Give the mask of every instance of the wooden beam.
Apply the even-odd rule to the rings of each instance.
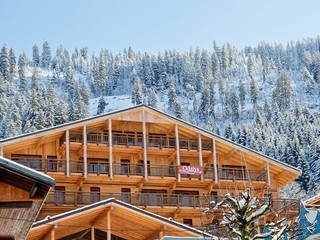
[[[177,166],[180,165],[180,148],[179,135],[179,131],[178,124],[175,125],[175,129],[176,145],[176,162]],[[181,174],[178,173],[178,182],[181,182]]]
[[[176,156],[177,152],[175,150],[168,158],[169,161],[172,161]]]
[[[106,211],[101,212],[91,223],[91,226],[95,226],[99,224],[101,221],[105,219],[105,217],[108,217],[105,215],[108,215],[112,209],[112,206],[108,206],[105,210]]]
[[[176,188],[177,182],[176,180],[169,185],[169,189],[175,190],[174,189]]]
[[[147,145],[146,128],[146,120],[145,111],[143,108],[142,113],[142,121],[143,137],[143,149],[144,153],[143,157],[144,163],[144,177],[146,181],[148,178],[148,174],[147,157]]]
[[[95,229],[93,225],[91,228],[91,240],[95,240]]]
[[[84,149],[83,145],[82,145],[79,150],[77,154],[80,158],[83,153],[84,153]]]
[[[216,147],[216,143],[215,139],[211,140],[213,141],[213,159],[214,175],[215,182],[217,185],[218,181],[218,177],[217,162],[217,156]]]
[[[0,146],[0,155],[2,158],[4,154],[3,147],[4,146]]]
[[[67,129],[66,132],[66,172],[68,178],[70,175],[70,140],[69,129]]]
[[[84,172],[84,178],[87,178],[88,172],[87,155],[87,128],[86,124],[84,124],[83,129],[83,162],[84,170],[83,168]]]
[[[178,207],[177,210],[176,208],[172,214],[172,219],[175,220],[177,216],[181,211],[180,207],[179,209]]]
[[[108,134],[109,151],[109,175],[110,179],[113,179],[113,164],[112,166],[113,162],[112,149],[112,120],[113,119],[109,118],[108,123],[108,132],[109,136]]]
[[[231,157],[238,152],[238,150],[234,148],[233,150],[232,150],[228,153],[224,155],[224,159],[230,158]]]
[[[211,181],[208,187],[208,190],[207,195],[210,195],[211,192],[215,183],[213,180],[212,183]]]
[[[145,182],[145,179],[144,178],[142,179],[137,183],[136,187],[138,188],[138,192],[141,192],[141,190]]]
[[[84,238],[84,236],[92,229],[88,229],[82,233],[80,233],[78,237],[75,238],[78,240],[80,240]]]
[[[270,173],[270,169],[269,162],[265,163],[267,164],[266,168],[267,174],[267,185],[270,186],[271,184]]]
[[[198,143],[199,159],[199,164],[202,168],[203,167],[203,163],[202,148],[202,140],[200,132],[198,135]],[[204,177],[202,173],[201,178],[201,182],[205,181],[204,180]]]
[[[167,228],[166,226],[161,226],[159,229],[152,231],[152,233],[144,239],[148,240],[161,239],[162,239],[163,235],[164,235],[164,231],[168,229]]]
[[[50,240],[55,240],[55,227],[54,225],[51,229],[50,234]]]
[[[111,240],[111,234],[112,236],[111,231],[111,215],[109,210],[107,213],[107,240]]]
[[[286,170],[285,170],[280,173],[276,175],[272,178],[274,181],[278,181],[280,178],[285,176],[289,174],[290,173]]]
[[[45,139],[44,135],[43,137],[42,135],[36,143],[35,143],[34,147],[34,151],[37,151],[39,148],[43,143]]]

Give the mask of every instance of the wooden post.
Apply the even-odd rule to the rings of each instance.
[[[108,126],[108,135],[109,151],[109,173],[110,179],[113,179],[113,164],[112,147],[112,120],[111,118],[107,121],[109,121]]]
[[[66,172],[68,178],[70,175],[70,144],[69,129],[67,129],[66,132]]]
[[[178,167],[180,164],[180,146],[179,137],[178,128],[178,124],[176,124],[175,129],[176,145],[176,161]],[[181,182],[181,174],[178,173],[178,182]]]
[[[267,173],[267,185],[269,188],[271,183],[270,174],[270,170],[269,161],[267,161],[266,169]]]
[[[87,128],[85,124],[83,127],[83,164],[84,178],[87,178],[88,173],[87,154]]]
[[[213,140],[213,157],[214,173],[214,180],[217,185],[218,181],[218,175],[217,166],[217,162],[216,147],[216,142],[214,138]]]
[[[201,135],[199,132],[198,137],[198,142],[199,158],[199,164],[202,168],[203,167],[203,163],[202,152],[202,142]],[[204,180],[204,177],[202,173],[201,178],[201,182],[205,181]]]
[[[51,235],[50,240],[55,240],[55,226],[54,226],[51,228],[50,237]]]
[[[111,222],[110,209],[107,213],[107,240],[111,240]]]
[[[0,149],[0,155],[2,158],[4,154],[3,150],[3,146],[1,146]]]
[[[143,152],[144,168],[144,177],[146,181],[148,179],[148,175],[147,158],[147,144],[146,127],[146,120],[145,111],[143,108],[142,113],[142,120],[143,136]]]
[[[91,228],[91,240],[95,240],[95,229],[93,225]]]

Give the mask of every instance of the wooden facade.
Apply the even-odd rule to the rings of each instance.
[[[54,190],[50,192],[48,197],[41,211],[38,220],[49,215],[53,216],[85,205],[112,197],[142,208],[165,217],[190,224],[195,227],[200,227],[204,224],[200,216],[200,210],[206,207],[212,199],[217,200],[228,192],[236,195],[244,189],[250,188],[254,194],[262,198],[273,198],[274,209],[282,209],[286,206],[294,204],[292,200],[278,199],[278,189],[300,176],[299,170],[281,162],[267,157],[202,129],[147,106],[142,105],[106,114],[101,115],[24,135],[11,138],[0,141],[0,155],[47,174],[56,179],[57,183]],[[181,168],[187,169],[190,174],[179,172]],[[193,174],[195,169],[202,170],[201,174]]]
[[[24,240],[37,216],[50,189],[54,185],[55,181],[51,178],[33,170],[15,163],[10,160],[0,157],[0,227],[0,239],[5,239]]]
[[[61,214],[36,222],[33,226],[27,239],[34,240],[52,240],[59,239],[63,240],[72,239],[94,240],[99,239],[104,239],[108,240],[117,239],[129,239],[133,240],[152,239],[161,239],[165,236],[192,237],[214,239],[219,239],[215,237],[181,223],[176,222],[123,202],[113,199],[108,199],[79,208],[73,211]]]

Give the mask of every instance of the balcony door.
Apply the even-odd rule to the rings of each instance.
[[[156,190],[144,189],[146,190],[142,190],[141,197],[141,204],[147,206],[162,206],[163,204],[164,199],[163,199],[166,195],[166,190]]]
[[[126,202],[124,203],[128,203],[132,202],[130,200],[131,189],[129,188],[121,188],[121,201]]]
[[[131,175],[130,174],[130,160],[122,159],[121,162],[121,174]]]
[[[90,190],[90,202],[93,203],[100,201],[100,188],[98,187],[91,187]]]
[[[65,202],[65,187],[63,186],[55,186],[54,188],[55,192],[54,196],[55,202],[57,205],[60,204],[64,204]]]
[[[176,190],[174,193],[178,195],[179,202],[177,203],[180,204],[181,206],[192,207],[197,206],[199,205],[199,201],[198,197],[199,193],[198,191],[188,191]]]
[[[58,168],[57,160],[57,156],[47,156],[47,170],[50,171],[57,172]]]
[[[137,174],[144,176],[145,176],[144,164],[144,160],[139,160],[138,163],[136,171],[137,169]],[[150,175],[151,171],[150,165],[150,161],[148,159],[147,162],[147,169],[148,173],[146,174]]]

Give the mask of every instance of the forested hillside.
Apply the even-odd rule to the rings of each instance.
[[[130,47],[117,54],[102,49],[99,55],[90,54],[87,48],[76,49],[71,53],[62,46],[53,51],[47,41],[41,46],[34,45],[31,57],[24,53],[16,54],[14,50],[7,45],[2,46],[0,57],[0,138],[5,138],[53,126],[105,112],[109,103],[110,96],[130,95],[132,104],[144,103],[221,135],[243,145],[300,168],[304,172],[298,182],[307,193],[314,193],[320,183],[320,121],[319,117],[320,73],[320,37],[296,42],[291,42],[284,46],[280,44],[261,43],[255,48],[236,49],[228,44],[221,46],[214,45],[212,49],[195,49],[185,52],[169,50],[156,54],[136,52]],[[91,103],[95,98],[99,105],[95,109]]]

